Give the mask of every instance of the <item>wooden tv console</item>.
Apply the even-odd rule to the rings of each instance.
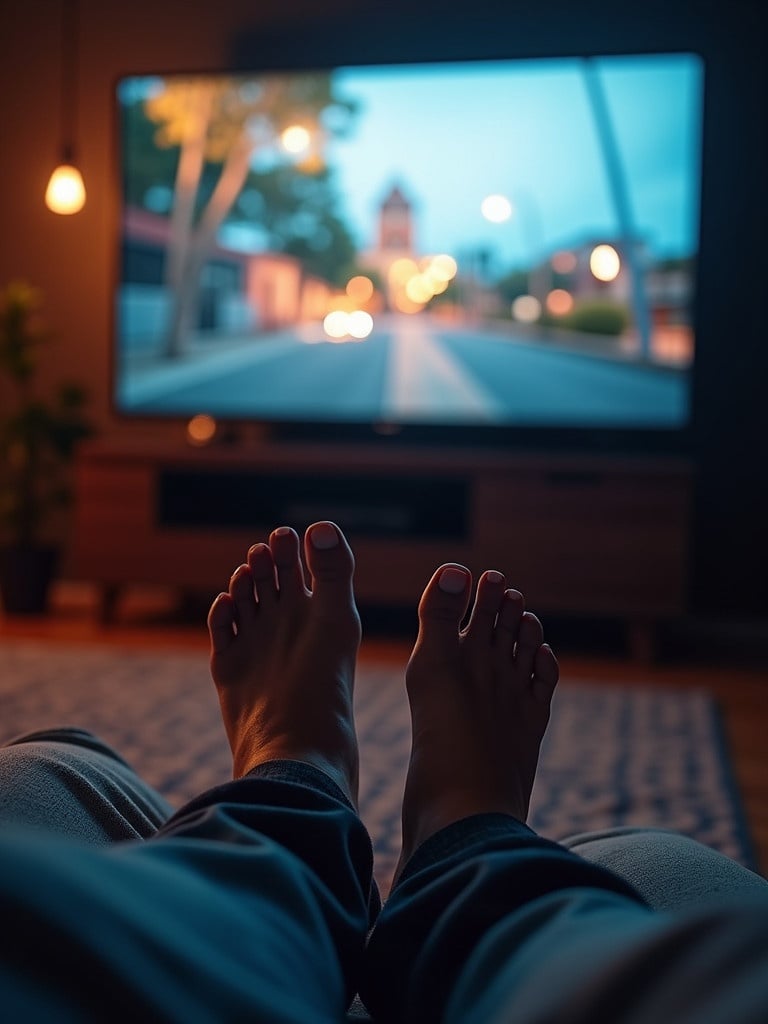
[[[488,567],[501,569],[537,611],[567,616],[617,617],[627,621],[636,655],[647,651],[654,623],[686,612],[692,468],[684,459],[318,444],[262,443],[195,448],[181,444],[99,440],[82,445],[76,468],[76,505],[72,559],[73,576],[100,585],[103,615],[111,615],[120,589],[131,584],[174,584],[183,589],[215,593],[226,586],[230,570],[241,562],[249,545],[283,522],[300,528],[319,518],[338,520],[353,541],[357,559],[356,590],[360,604],[414,607],[425,581],[440,562],[455,559],[477,573]]]

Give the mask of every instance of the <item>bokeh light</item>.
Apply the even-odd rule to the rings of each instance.
[[[608,282],[615,280],[621,268],[621,263],[618,253],[611,245],[602,244],[595,247],[590,256],[590,269],[595,278],[601,281]]]
[[[348,332],[353,338],[360,339],[368,337],[373,329],[373,319],[367,311],[360,310],[356,310],[348,315]]]
[[[419,268],[416,262],[412,259],[404,257],[394,260],[389,269],[388,274],[390,282],[394,285],[403,285],[412,277],[419,273]]]
[[[481,211],[484,218],[493,223],[501,223],[509,219],[512,215],[513,210],[512,205],[506,196],[498,194],[492,194],[485,197],[481,204]]]
[[[456,276],[458,269],[457,261],[448,254],[443,253],[421,258],[418,264],[412,258],[404,257],[395,260],[390,266],[388,272],[388,298],[392,307],[398,311],[411,314],[419,312],[428,304],[433,297],[446,291],[451,280]]]
[[[405,294],[412,302],[426,304],[433,297],[434,293],[427,276],[423,274],[417,274],[410,278],[405,285]]]
[[[558,273],[563,274],[568,274],[574,271],[577,265],[577,259],[576,254],[568,250],[560,250],[553,255],[551,259],[552,268]]]
[[[447,290],[450,282],[439,279],[435,279],[430,269],[428,270],[425,275],[428,279],[430,288],[434,295],[441,294]]]
[[[546,307],[549,313],[556,316],[563,316],[569,313],[573,309],[574,303],[574,299],[570,292],[564,289],[554,289],[548,293],[546,300]]]
[[[332,341],[337,342],[350,338],[361,340],[369,336],[373,329],[374,324],[373,319],[367,311],[356,309],[350,312],[342,309],[335,309],[326,316],[323,322],[323,327],[326,334]]]
[[[451,256],[447,254],[438,254],[431,259],[429,267],[430,275],[436,280],[440,280],[448,282],[456,276],[458,268],[456,260]]]
[[[514,300],[511,307],[512,314],[515,319],[523,323],[532,323],[538,320],[541,314],[541,303],[537,298],[531,295],[522,295]]]
[[[192,417],[188,423],[186,429],[188,442],[195,445],[204,445],[210,442],[215,436],[217,429],[216,420],[211,416],[207,414],[199,414]]]
[[[358,304],[362,304],[368,301],[373,295],[374,289],[373,282],[367,277],[363,275],[356,275],[349,280],[346,286],[346,293],[352,300]]]
[[[333,340],[339,340],[345,337],[349,333],[348,326],[349,315],[346,311],[336,309],[325,316],[323,323],[323,328],[327,336]]]
[[[311,138],[310,133],[304,126],[298,125],[292,125],[285,129],[281,134],[280,138],[283,148],[288,152],[295,155],[303,153],[309,149]]]

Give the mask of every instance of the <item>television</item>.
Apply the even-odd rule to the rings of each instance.
[[[266,61],[214,71],[124,75],[115,88],[119,182],[119,252],[114,300],[112,404],[121,417],[190,419],[201,414],[227,424],[261,423],[276,437],[416,440],[683,450],[690,426],[697,336],[696,303],[700,224],[704,63],[687,50],[478,56],[458,50],[425,59],[353,59],[354,50],[312,62],[303,50],[285,46]]]

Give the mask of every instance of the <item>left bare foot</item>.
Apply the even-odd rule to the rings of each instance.
[[[299,539],[294,530],[284,526],[272,532],[267,543],[255,544],[248,552],[247,561],[233,572],[228,591],[217,596],[207,617],[211,641],[211,673],[218,692],[223,721],[232,751],[234,778],[239,778],[261,763],[276,759],[305,761],[328,773],[356,805],[358,786],[358,752],[352,707],[355,664],[362,632],[352,589],[354,558],[345,537],[335,523],[321,522],[308,527],[304,540],[306,560],[311,576],[312,590],[307,589],[299,553]]]
[[[459,628],[470,599],[471,575],[467,567],[451,562],[438,568],[427,586],[419,606],[419,635],[405,674],[412,718],[412,748],[403,804],[403,845],[396,880],[417,847],[437,831],[465,817],[485,812],[503,812],[525,822],[538,761],[539,749],[549,719],[550,703],[558,678],[558,664],[550,647],[544,644],[541,621],[525,609],[522,593],[507,588],[502,573],[487,570],[480,578],[469,623],[463,631]]]

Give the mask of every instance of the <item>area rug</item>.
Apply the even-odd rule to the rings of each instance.
[[[623,824],[675,828],[755,870],[755,859],[740,798],[734,782],[717,703],[707,692],[573,682],[565,679],[558,688],[534,791],[529,822],[538,833],[556,840],[575,833]],[[3,643],[0,676],[0,743],[24,732],[61,724],[91,729],[116,748],[142,776],[176,806],[229,778],[231,761],[204,652],[163,651],[12,641]],[[356,685],[356,718],[361,749],[360,813],[374,840],[377,881],[386,894],[400,846],[400,809],[410,745],[410,726],[402,673],[393,667],[362,662]]]

